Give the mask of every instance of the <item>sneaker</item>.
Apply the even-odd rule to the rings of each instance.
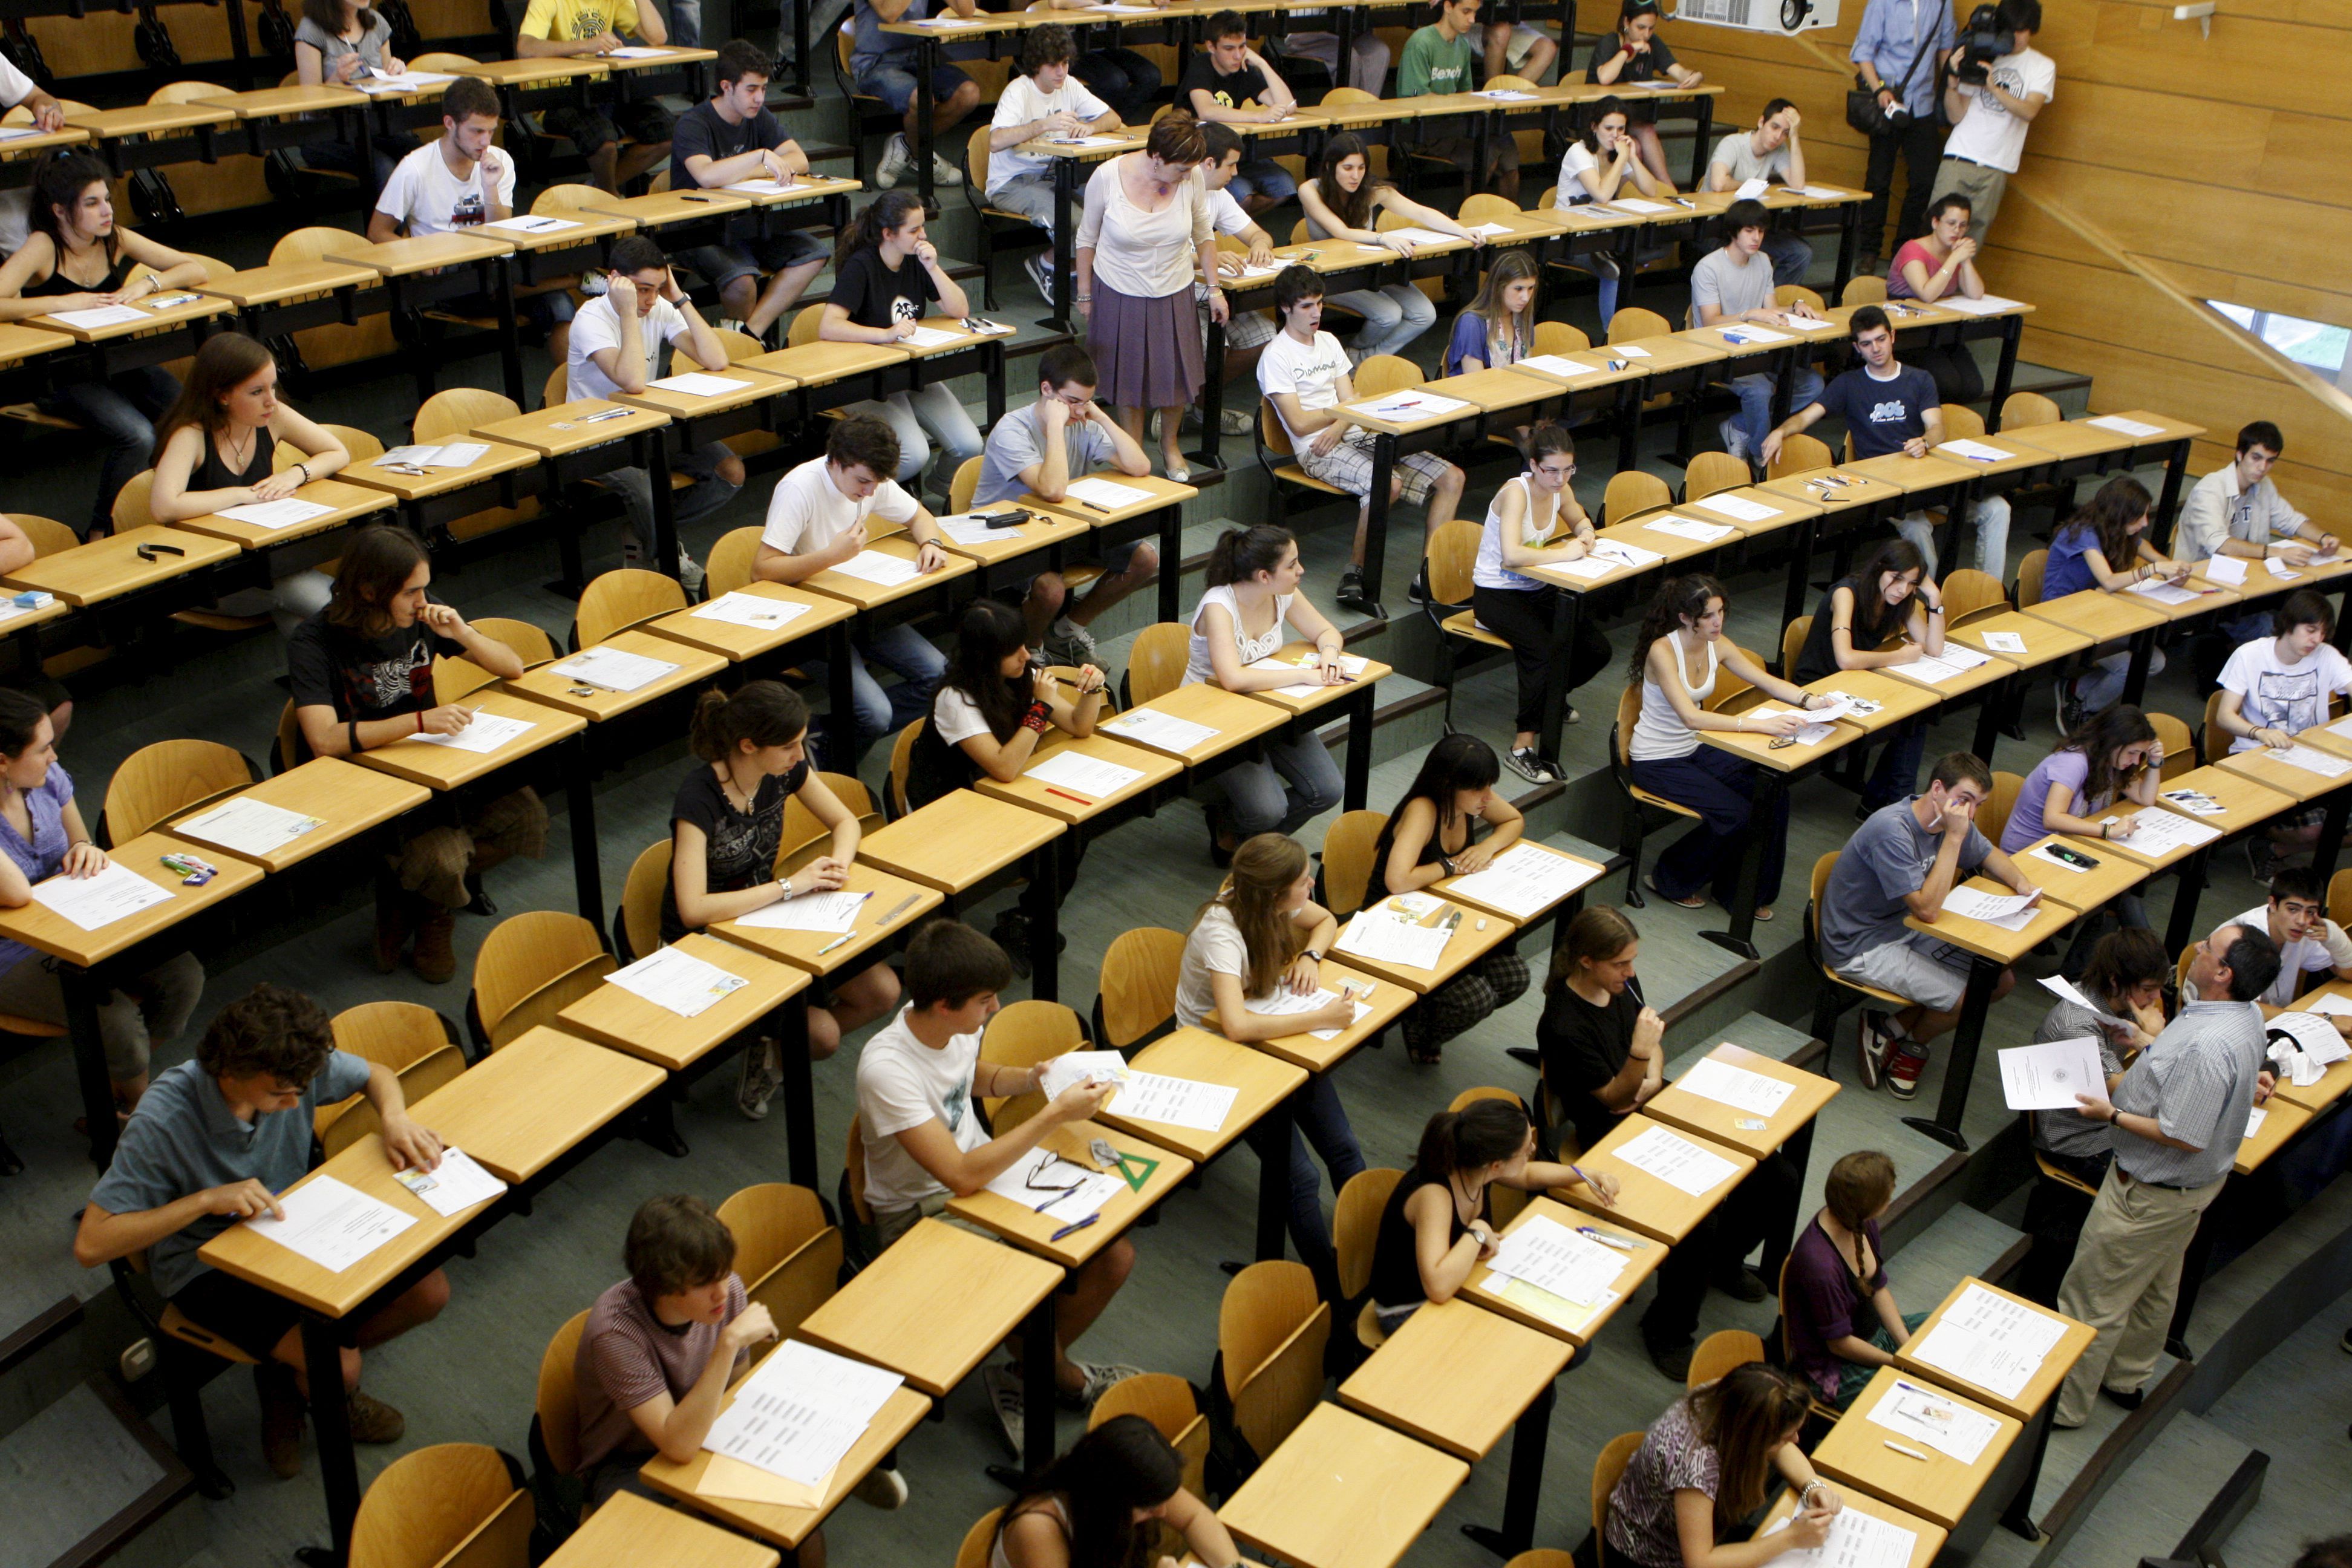
[[[1882,1011],[1865,1008],[1861,1016],[1860,1041],[1860,1071],[1864,1086],[1874,1090],[1884,1082],[1887,1057],[1896,1036],[1896,1028],[1891,1018]]]
[[[1054,300],[1054,266],[1049,255],[1044,252],[1036,252],[1024,258],[1020,265],[1045,300],[1050,305]]]
[[[356,1443],[383,1445],[398,1441],[405,1432],[404,1418],[398,1410],[361,1390],[353,1390],[348,1396],[348,1413],[351,1436]]]
[[[743,1053],[736,1098],[737,1108],[747,1120],[759,1121],[766,1117],[772,1100],[781,1086],[781,1042],[773,1037],[761,1036]]]
[[[870,1506],[885,1511],[894,1510],[903,1506],[909,1497],[909,1489],[898,1471],[892,1468],[876,1468],[853,1489],[851,1495]]]
[[[257,1365],[255,1371],[262,1414],[262,1445],[265,1458],[272,1472],[283,1480],[299,1476],[301,1467],[301,1442],[305,1411],[291,1369],[273,1362]]]
[[[1083,1411],[1091,1410],[1097,1400],[1113,1386],[1126,1378],[1141,1375],[1143,1369],[1118,1363],[1095,1364],[1073,1362],[1084,1377],[1082,1388],[1075,1393],[1057,1389],[1057,1395],[1064,1407]]]
[[[1361,568],[1350,565],[1342,572],[1336,595],[1337,602],[1341,607],[1360,612],[1368,612],[1371,605],[1364,589]]]
[[[1664,1375],[1678,1385],[1687,1384],[1694,1346],[1690,1342],[1675,1346],[1663,1346],[1653,1343],[1646,1346],[1647,1352],[1654,1367]]]
[[[1918,1090],[1918,1081],[1928,1058],[1926,1047],[1908,1040],[1894,1041],[1886,1058],[1885,1077],[1888,1089],[1895,1099],[1906,1100],[1916,1098]]]
[[[604,270],[591,270],[582,276],[575,286],[584,294],[592,298],[602,296],[606,293],[608,286],[608,276]]]
[[[1758,1303],[1766,1300],[1768,1293],[1766,1286],[1756,1271],[1744,1266],[1738,1266],[1728,1271],[1718,1275],[1711,1281],[1715,1289],[1742,1302]]]
[[[1219,432],[1224,436],[1241,437],[1249,435],[1255,427],[1255,420],[1248,411],[1239,408],[1227,407],[1220,409]]]
[[[933,176],[935,184],[943,187],[960,187],[963,182],[962,171],[942,153],[935,153],[933,156]]]
[[[2080,729],[2085,717],[2084,705],[2076,694],[2074,680],[2060,679],[2054,685],[2056,717],[2062,737],[2074,734]]]
[[[1411,603],[1423,605],[1432,602],[1432,591],[1424,566],[1417,571],[1408,588],[1408,598]]]
[[[1565,723],[1571,725],[1580,724],[1581,721],[1580,711],[1572,705],[1567,708],[1564,717]]]
[[[681,549],[679,555],[680,564],[679,580],[689,598],[700,596],[706,581],[706,569],[689,554]]]
[[[722,316],[714,323],[718,330],[724,331],[730,331],[751,335],[747,322],[742,320]]]
[[[1620,279],[1622,271],[1621,265],[1614,255],[1604,253],[1595,253],[1585,258],[1585,263],[1597,278],[1614,281]]]
[[[914,154],[903,132],[894,132],[887,143],[881,161],[875,173],[874,180],[877,186],[883,189],[893,188],[906,173],[914,166]]]
[[[1551,764],[1531,748],[1514,748],[1507,752],[1506,763],[1515,773],[1530,783],[1539,784],[1559,782],[1559,777],[1552,769]]]
[[[1065,616],[1058,616],[1050,626],[1043,646],[1043,650],[1048,664],[1080,666],[1097,663],[1098,648],[1089,628]]]
[[[991,927],[990,937],[1004,951],[1016,977],[1028,979],[1033,972],[1030,952],[1029,926],[1024,914],[1015,908],[999,915]]]
[[[1024,1400],[1021,1380],[1014,1367],[1008,1364],[984,1367],[982,1373],[982,1384],[1016,1458],[1024,1454]]]
[[[1718,428],[1725,450],[1733,457],[1744,462],[1749,459],[1749,448],[1746,434],[1735,417],[1723,420]]]

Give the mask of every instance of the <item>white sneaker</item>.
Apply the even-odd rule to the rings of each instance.
[[[963,182],[962,171],[950,161],[944,154],[934,153],[933,157],[934,184],[943,187],[954,187],[961,185]]]
[[[877,1468],[854,1488],[851,1494],[869,1506],[887,1511],[902,1507],[908,1500],[910,1490],[898,1470]]]
[[[1024,1390],[1018,1369],[1009,1364],[985,1366],[982,1373],[982,1384],[1017,1459],[1025,1454],[1024,1439],[1025,1431]]]
[[[1727,418],[1721,422],[1718,428],[1726,451],[1731,456],[1744,462],[1749,459],[1749,448],[1746,435],[1736,418]]]
[[[680,582],[689,597],[700,595],[706,580],[706,569],[683,549],[679,552],[680,566]]]
[[[1054,266],[1049,255],[1040,252],[1024,258],[1022,264],[1024,269],[1044,300],[1050,305],[1054,300]]]
[[[888,140],[880,163],[874,174],[875,184],[883,189],[893,188],[903,174],[914,165],[913,153],[903,132],[894,132]]]

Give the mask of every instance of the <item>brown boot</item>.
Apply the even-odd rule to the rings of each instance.
[[[425,903],[420,909],[412,961],[415,973],[428,983],[438,984],[448,982],[455,973],[456,961],[452,946],[456,912],[443,905]]]
[[[256,1378],[262,1413],[262,1442],[265,1458],[274,1474],[283,1480],[299,1476],[301,1467],[301,1443],[305,1412],[291,1369],[271,1363],[256,1366]]]
[[[397,1409],[359,1390],[353,1390],[349,1396],[349,1421],[352,1438],[358,1443],[381,1445],[397,1442],[404,1433],[404,1418]]]
[[[410,931],[410,897],[391,880],[378,880],[375,900],[376,913],[373,958],[378,973],[389,974],[397,971]]]

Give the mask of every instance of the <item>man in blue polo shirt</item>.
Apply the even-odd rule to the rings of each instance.
[[[201,1246],[241,1219],[280,1213],[276,1197],[308,1172],[315,1110],[359,1093],[374,1107],[394,1169],[433,1169],[441,1160],[440,1140],[409,1118],[400,1082],[391,1069],[335,1048],[331,1019],[303,994],[264,983],[217,1015],[192,1059],[158,1075],[123,1131],[112,1162],[93,1190],[74,1241],[75,1258],[88,1268],[144,1249],[156,1288],[190,1319],[256,1357],[263,1406],[265,1456],[281,1479],[298,1474],[307,1378],[299,1306],[285,1298],[213,1268],[196,1257]],[[449,1299],[446,1279],[437,1268],[357,1327],[354,1346],[341,1351],[352,1434],[356,1442],[392,1443],[405,1428],[400,1412],[358,1390],[362,1352],[436,1318]]]

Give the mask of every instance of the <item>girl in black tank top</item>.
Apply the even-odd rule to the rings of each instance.
[[[1833,583],[1822,600],[1790,679],[1805,686],[1842,672],[1905,664],[1944,653],[1945,619],[1940,590],[1926,574],[1923,558],[1912,543],[1898,538],[1883,543],[1855,574]],[[1863,792],[1862,806],[1864,816],[1914,793],[1927,736],[1927,719],[1922,715],[1881,733],[1879,759]],[[1846,595],[1844,652],[1836,646],[1841,595]],[[1881,652],[1880,645],[1901,632],[1908,637],[1899,647]]]
[[[277,396],[278,368],[268,348],[241,333],[223,332],[205,340],[195,359],[187,386],[160,422],[149,510],[157,522],[172,522],[292,496],[303,486],[337,472],[350,461],[350,453],[332,433],[299,414]],[[280,471],[273,471],[280,441],[301,457]]]

